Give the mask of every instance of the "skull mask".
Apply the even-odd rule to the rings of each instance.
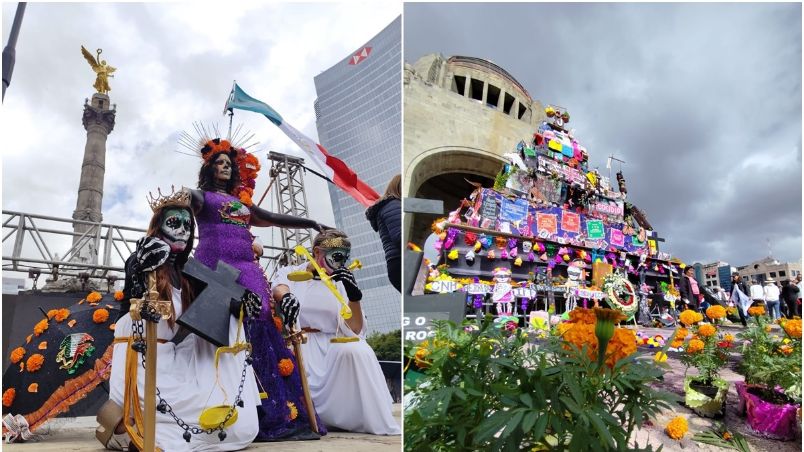
[[[350,255],[350,248],[342,247],[336,247],[332,248],[319,248],[320,250],[319,258],[317,260],[318,264],[322,267],[329,273],[333,272],[335,270],[345,267]]]
[[[529,241],[524,241],[522,244],[522,249],[523,253],[529,253],[532,249],[532,243]]]
[[[190,214],[186,209],[178,208],[170,208],[165,211],[160,230],[162,238],[171,248],[171,252],[176,253],[182,252],[187,246],[191,234],[192,222]]]
[[[496,268],[493,272],[493,277],[496,282],[501,284],[508,283],[511,278],[511,271],[506,268]]]

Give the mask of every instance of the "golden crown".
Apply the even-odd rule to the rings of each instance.
[[[149,191],[147,198],[149,204],[153,212],[155,212],[167,206],[190,208],[191,195],[189,190],[182,188],[180,191],[176,192],[174,186],[171,186],[171,192],[168,196],[161,193],[161,188],[158,188],[158,196],[156,197]]]
[[[343,237],[332,237],[326,239],[322,241],[320,246],[323,248],[348,248],[350,247],[344,239]]]

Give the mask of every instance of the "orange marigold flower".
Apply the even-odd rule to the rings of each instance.
[[[682,347],[684,340],[682,339],[676,339],[671,343],[671,347],[675,348],[679,348]]]
[[[276,329],[281,331],[283,327],[282,319],[280,317],[276,316],[274,316],[273,319]]]
[[[47,317],[48,319],[52,319],[56,314],[58,310],[56,309],[52,309],[47,311]]]
[[[285,377],[290,376],[294,369],[294,364],[289,358],[284,358],[279,361],[278,365],[279,371],[281,376]]]
[[[26,352],[26,350],[22,347],[17,347],[11,352],[10,357],[12,364],[17,364],[22,359]]]
[[[629,356],[637,351],[635,340],[636,340],[635,332],[632,330],[624,328],[616,328],[614,334],[606,348],[606,363],[611,369],[619,361]]]
[[[116,291],[114,294],[114,299],[117,301],[121,301],[124,297],[124,295],[122,291]]]
[[[709,324],[702,324],[698,329],[698,334],[703,337],[711,337],[715,335],[717,331],[715,327],[713,325]]]
[[[71,315],[70,310],[65,308],[62,308],[57,310],[54,316],[54,319],[59,323],[63,321]]]
[[[765,310],[764,306],[753,306],[748,309],[748,314],[751,316],[761,316],[765,314]]]
[[[802,338],[802,319],[797,319],[795,320],[789,320],[783,323],[782,327],[789,336],[794,338],[798,338],[798,339]]]
[[[430,363],[426,361],[426,358],[429,354],[428,345],[429,347],[429,342],[426,340],[419,344],[414,357],[414,361],[419,368],[424,368],[429,367]]]
[[[786,356],[790,355],[793,351],[793,347],[789,345],[782,345],[779,350],[780,350],[780,352]]]
[[[682,312],[679,316],[679,321],[685,325],[689,326],[702,320],[703,320],[703,316],[699,313],[695,311],[689,309]]]
[[[38,383],[31,383],[28,387],[28,392],[33,393],[37,393],[38,391]]]
[[[704,349],[704,342],[699,339],[691,339],[687,345],[687,350],[686,348],[687,353],[696,353]]]
[[[732,434],[729,432],[727,431],[723,433],[723,439],[727,441],[730,441],[732,438]]]
[[[677,416],[670,421],[666,426],[665,431],[669,437],[675,440],[680,440],[686,434],[688,430],[688,426],[686,418],[681,416]]]
[[[685,339],[689,334],[689,330],[683,327],[679,327],[677,330],[676,339]]]
[[[287,405],[289,409],[289,418],[290,420],[294,420],[297,418],[298,414],[298,410],[296,406],[293,402],[287,401]]]
[[[96,310],[95,310],[93,314],[93,322],[98,323],[103,323],[107,321],[109,317],[109,311],[104,308],[100,308]]]
[[[570,319],[569,323],[573,323],[590,324],[594,325],[597,321],[595,313],[593,309],[577,308],[570,311],[569,315]]]
[[[3,392],[2,398],[2,402],[3,406],[7,407],[11,407],[15,398],[16,394],[16,390],[13,388],[9,388]]]
[[[707,308],[706,313],[707,317],[713,320],[724,318],[726,315],[726,309],[722,306],[718,305],[714,305]]]
[[[39,336],[45,331],[49,328],[49,323],[47,319],[44,319],[40,321],[34,326],[34,335],[38,337]]]
[[[731,334],[726,334],[723,339],[727,342],[734,342],[735,337]]]
[[[29,372],[34,372],[38,371],[41,367],[44,361],[43,355],[39,354],[33,354],[27,359],[26,363],[26,367]]]
[[[90,303],[97,303],[101,301],[102,297],[102,296],[99,292],[95,291],[92,291],[86,298],[86,300]]]

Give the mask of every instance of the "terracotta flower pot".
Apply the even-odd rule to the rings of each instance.
[[[751,430],[759,436],[777,440],[788,441],[798,437],[797,428],[798,424],[797,413],[800,409],[800,404],[776,404],[763,400],[757,393],[761,390],[767,390],[765,385],[753,385],[742,382],[737,382],[736,387],[739,398],[738,412],[746,414],[747,422]]]
[[[701,416],[712,418],[716,417],[720,417],[725,413],[724,409],[728,391],[728,382],[717,377],[713,382],[713,390],[707,394],[690,387],[694,383],[702,383],[702,378],[689,376],[685,378],[684,384],[685,398],[685,403],[692,411]]]

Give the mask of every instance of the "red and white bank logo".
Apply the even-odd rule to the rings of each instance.
[[[370,55],[372,48],[370,47],[364,47],[357,52],[351,57],[349,61],[349,65],[354,65],[358,64],[364,60]]]

